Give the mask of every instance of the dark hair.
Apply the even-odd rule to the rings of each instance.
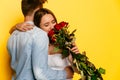
[[[46,8],[42,8],[40,9],[39,10],[35,12],[34,16],[34,20],[33,20],[35,25],[40,28],[40,25],[42,17],[46,14],[51,14],[57,23],[57,20],[55,16],[52,11]]]
[[[28,14],[33,12],[37,7],[41,7],[42,8],[43,7],[43,3],[44,3],[48,0],[22,0],[21,4],[22,12],[24,16],[28,15]]]

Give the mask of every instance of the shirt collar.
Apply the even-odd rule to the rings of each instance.
[[[34,25],[34,22],[32,21],[27,21],[24,23],[28,23]]]

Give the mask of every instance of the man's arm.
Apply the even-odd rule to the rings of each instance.
[[[51,70],[53,69],[49,68],[48,63],[48,39],[47,35],[41,32],[39,36],[38,34],[38,36],[34,38],[32,48],[33,48],[32,51],[32,61],[33,71],[36,79],[39,80],[48,80],[51,79],[49,80],[55,79],[53,80],[57,79],[61,79],[65,80],[66,78],[66,74],[65,70]]]

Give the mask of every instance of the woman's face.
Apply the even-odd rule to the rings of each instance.
[[[56,23],[55,19],[54,18],[51,14],[46,14],[41,18],[40,27],[41,29],[48,33],[51,29],[53,29]]]

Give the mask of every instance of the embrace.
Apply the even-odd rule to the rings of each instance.
[[[49,42],[48,35],[47,35],[50,30],[54,28],[55,24],[57,24],[57,20],[55,16],[51,10],[44,8],[43,9],[43,4],[48,0],[22,0],[21,4],[22,8],[22,12],[24,16],[24,22],[16,24],[16,25],[11,28],[10,33],[11,35],[9,39],[8,40],[7,46],[9,53],[11,57],[11,68],[13,69],[14,73],[13,77],[12,75],[12,80],[72,80],[74,73],[74,72],[70,64],[72,62],[72,58],[70,54],[67,58],[62,59],[61,54],[62,50],[61,49],[55,50],[56,48],[56,46],[50,43]],[[72,51],[76,53],[76,54],[80,52],[74,42],[73,44],[75,46],[70,50]]]

